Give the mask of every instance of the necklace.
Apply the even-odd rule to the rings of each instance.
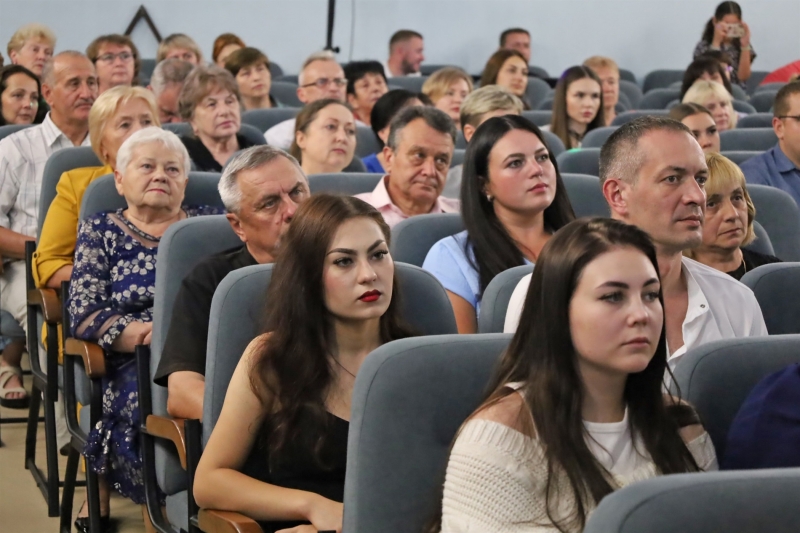
[[[354,378],[357,376],[350,371],[343,365],[340,362],[337,357],[331,356],[339,367],[340,367],[346,372]]]

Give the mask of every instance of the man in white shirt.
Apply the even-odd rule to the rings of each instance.
[[[94,65],[84,54],[72,51],[58,53],[46,64],[42,76],[42,94],[51,109],[42,124],[22,130],[0,141],[0,253],[3,259],[3,272],[0,276],[0,308],[10,313],[23,328],[27,330],[26,311],[26,292],[24,250],[26,242],[36,237],[40,194],[44,167],[50,155],[59,149],[76,146],[89,146],[88,125],[89,112],[98,93],[97,79]],[[0,365],[18,367],[19,359],[9,361],[5,355]],[[5,387],[16,387],[22,385],[9,380]]]
[[[679,122],[659,117],[642,117],[619,128],[602,147],[600,158],[600,179],[603,192],[614,218],[639,227],[651,236],[656,248],[664,298],[669,365],[672,369],[687,350],[708,342],[727,338],[768,335],[760,308],[751,290],[728,275],[683,256],[683,251],[698,246],[701,242],[706,197],[704,187],[708,172],[702,150],[690,131]],[[506,331],[515,331],[530,279],[529,275],[517,287],[510,303],[505,326]]]
[[[424,45],[423,36],[418,32],[411,30],[399,30],[392,35],[389,45],[389,57],[384,64],[385,74],[387,78],[402,76],[421,76],[420,66],[424,59]]]
[[[332,98],[344,102],[347,83],[344,72],[331,51],[322,51],[313,54],[306,59],[298,77],[299,86],[297,90],[298,99],[305,104],[325,98]],[[295,120],[294,118],[275,125],[265,132],[267,144],[286,150],[290,148],[295,136]]]

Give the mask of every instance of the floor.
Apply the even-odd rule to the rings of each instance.
[[[21,423],[4,424],[0,429],[3,445],[0,449],[0,533],[58,533],[59,525],[59,517],[48,518],[46,503],[29,471],[24,468],[24,448],[27,424]],[[144,528],[140,507],[132,502],[118,496],[111,496],[111,514],[117,533],[144,533]],[[39,424],[36,464],[45,465],[43,423]],[[0,408],[0,415],[3,419],[27,416],[27,411]],[[77,488],[72,509],[76,515],[84,499],[83,488]],[[59,457],[60,475],[62,479],[66,466],[66,457]],[[30,376],[26,376],[26,389],[30,391]]]

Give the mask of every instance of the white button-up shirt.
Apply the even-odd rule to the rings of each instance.
[[[0,141],[0,225],[13,231],[27,236],[36,237],[38,232],[37,226],[41,188],[44,168],[48,159],[55,151],[74,146],[72,142],[55,124],[48,114],[42,124],[24,129],[13,134]],[[90,146],[88,133],[81,146]]]
[[[689,350],[697,346],[713,341],[731,338],[769,335],[761,311],[753,291],[727,274],[688,258],[682,257],[682,273],[687,281],[688,295],[688,306],[682,329],[684,345],[668,356],[668,363],[673,369],[681,357]],[[504,331],[514,333],[517,328],[531,278],[530,273],[519,282],[510,299],[504,327]]]

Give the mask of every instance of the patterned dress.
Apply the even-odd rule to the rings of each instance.
[[[111,349],[112,344],[125,328],[134,321],[151,322],[155,291],[156,259],[160,238],[142,232],[127,219],[120,208],[117,212],[100,213],[82,222],[79,228],[69,296],[70,330],[74,337],[98,343],[106,352],[106,374],[103,380],[104,394],[102,415],[96,426],[91,430],[84,452],[89,468],[101,475],[105,475],[111,487],[138,504],[145,503],[138,430],[140,422],[135,358],[133,354],[116,352]],[[184,207],[187,217],[220,214],[221,210],[215,207]]]

